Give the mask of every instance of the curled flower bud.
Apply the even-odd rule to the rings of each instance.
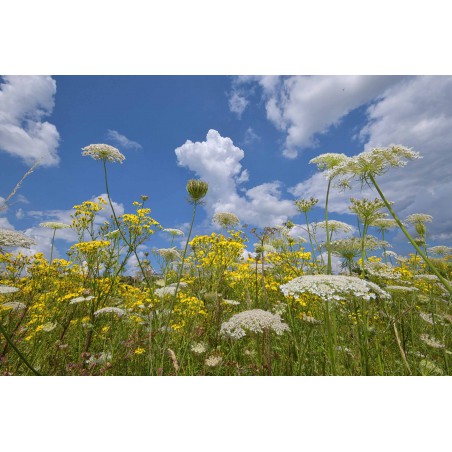
[[[187,182],[186,189],[190,197],[193,202],[197,203],[203,199],[206,195],[208,191],[208,183],[201,180],[191,179]]]

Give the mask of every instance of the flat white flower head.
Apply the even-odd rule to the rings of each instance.
[[[285,296],[291,296],[296,297],[304,293],[308,293],[316,295],[328,302],[347,300],[352,296],[366,300],[376,299],[377,295],[383,298],[389,298],[389,295],[377,285],[371,282],[355,277],[339,275],[305,275],[294,279],[280,286],[282,291]]]
[[[237,226],[240,222],[239,218],[234,214],[233,213],[225,212],[219,212],[214,214],[213,218],[213,222],[224,228]]]
[[[166,232],[172,235],[173,236],[183,236],[184,234],[184,232],[183,231],[179,229],[169,228],[165,228],[164,227],[163,232]]]
[[[118,317],[120,317],[127,313],[126,312],[126,311],[120,308],[116,307],[106,307],[100,309],[93,313],[96,316],[103,314],[112,313],[118,315]]]
[[[15,287],[3,285],[0,285],[0,294],[7,294],[17,292],[19,289]]]
[[[113,163],[116,162],[121,163],[125,160],[125,156],[116,148],[112,146],[105,144],[92,144],[83,148],[82,149],[82,156],[89,156],[96,160],[101,160],[108,161]]]
[[[30,246],[36,244],[35,240],[18,231],[4,229],[0,229],[0,247],[14,247],[18,246],[19,247],[30,248]]]
[[[220,331],[221,335],[235,339],[239,339],[245,336],[247,332],[256,333],[262,333],[265,331],[272,331],[279,335],[280,335],[287,331],[290,331],[289,326],[282,322],[280,315],[259,309],[253,309],[233,315],[228,321],[223,323]]]
[[[45,228],[56,229],[61,229],[70,228],[70,225],[64,223],[58,222],[44,222],[39,224],[39,227]]]

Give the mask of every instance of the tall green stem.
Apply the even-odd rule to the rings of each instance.
[[[9,344],[15,351],[18,355],[21,360],[35,375],[39,376],[41,375],[28,361],[25,357],[15,345],[12,341],[2,324],[0,322],[0,332],[2,333],[6,340]]]
[[[328,220],[328,208],[329,196],[331,185],[332,180],[330,179],[329,178],[326,197],[325,210],[325,226],[326,230],[327,250],[327,254],[328,258],[327,263],[327,273],[328,275],[332,274],[332,264],[331,257],[330,242],[330,238]]]
[[[305,215],[307,230],[311,248],[312,249],[313,257],[313,261],[315,262],[316,268],[317,266],[317,259],[313,243],[309,225],[308,216],[307,211],[304,211]]]
[[[54,241],[56,232],[56,228],[54,228],[54,229],[51,245],[50,261],[50,265],[52,263],[53,257]]]
[[[369,175],[370,180],[371,180],[380,196],[394,219],[402,231],[419,254],[430,269],[439,279],[452,297],[452,288],[445,278],[442,276],[436,268],[430,261],[426,255],[421,249],[415,242],[392,208],[390,204],[386,199],[375,179],[372,175]]]

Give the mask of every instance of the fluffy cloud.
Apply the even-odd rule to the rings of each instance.
[[[452,140],[452,76],[421,76],[406,81],[388,90],[380,101],[368,109],[368,123],[361,132],[361,136],[366,142],[365,148],[398,143],[408,146],[421,153],[423,159],[409,163],[406,168],[392,171],[381,179],[381,185],[384,192],[392,200],[396,202],[396,206],[403,216],[413,213],[428,213],[434,217],[434,221],[429,228],[436,239],[452,238],[452,217],[448,208],[452,194],[451,162]]]
[[[432,240],[447,240],[452,238],[452,218],[445,206],[449,205],[452,194],[452,180],[450,176],[450,161],[452,137],[452,77],[436,76],[421,76],[407,79],[385,90],[367,110],[367,123],[359,133],[366,149],[393,144],[401,144],[411,147],[423,155],[423,159],[411,162],[404,168],[393,169],[379,179],[380,185],[387,198],[395,203],[394,208],[402,218],[413,213],[428,213],[434,217],[434,221],[429,227]],[[324,204],[327,183],[321,174],[317,173],[289,190],[294,196],[301,197],[319,197],[320,205]],[[348,213],[349,197],[375,197],[379,195],[365,186],[362,191],[358,185],[350,192],[341,193],[333,191],[330,206],[332,212]]]
[[[141,144],[138,143],[129,139],[124,135],[120,134],[118,131],[114,130],[108,129],[107,134],[107,138],[113,141],[115,144],[120,146],[124,149],[134,150],[138,150],[142,148]]]
[[[373,100],[384,92],[388,88],[401,81],[401,77],[395,76],[295,76],[287,77],[266,76],[262,77],[242,77],[236,80],[235,84],[248,84],[256,81],[262,88],[266,104],[267,118],[278,128],[286,134],[285,145],[283,155],[287,158],[296,158],[300,149],[313,147],[317,145],[316,135],[328,132],[332,126],[337,126],[342,118],[355,109]]]
[[[234,145],[231,139],[227,137],[222,137],[216,130],[209,130],[205,142],[193,142],[189,140],[183,145],[175,150],[179,165],[187,167],[194,172],[202,179],[209,183],[209,192],[206,198],[206,206],[209,214],[222,211],[234,212],[243,222],[261,227],[281,224],[297,212],[292,201],[281,199],[281,184],[277,181],[262,184],[243,191],[244,196],[238,194],[238,185],[248,178],[248,171],[242,168],[240,161],[244,158],[244,151]]]
[[[50,115],[54,106],[54,98],[56,91],[56,82],[49,76],[5,76],[0,86],[0,149],[14,156],[21,157],[29,166],[39,160],[42,166],[54,166],[58,164],[59,158],[57,151],[59,140],[59,133],[54,125],[42,119]]]

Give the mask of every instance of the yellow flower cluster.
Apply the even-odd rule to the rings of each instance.
[[[122,214],[122,220],[124,224],[128,229],[131,236],[151,235],[155,232],[153,229],[154,226],[159,226],[158,222],[149,216],[151,209],[149,208],[143,208],[141,203],[134,202],[134,204],[141,208],[136,209],[136,214]]]
[[[76,250],[84,254],[90,254],[95,253],[101,248],[105,248],[111,245],[109,241],[94,240],[96,241],[94,241],[81,242],[71,246],[70,250],[71,249]]]
[[[107,203],[102,197],[98,197],[98,202],[89,201],[85,201],[81,204],[73,207],[75,209],[75,213],[71,215],[72,221],[71,226],[79,231],[88,228],[90,224],[94,219],[94,218],[99,211],[104,209],[104,207]]]

